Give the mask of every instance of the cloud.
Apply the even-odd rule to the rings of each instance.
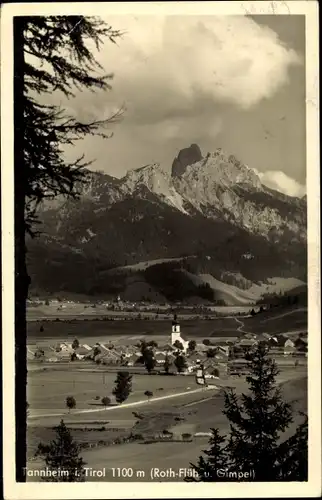
[[[248,109],[263,99],[269,98],[282,86],[288,82],[288,71],[290,67],[301,63],[300,56],[293,50],[283,45],[274,31],[267,27],[256,23],[253,19],[243,16],[184,16],[154,17],[142,16],[138,18],[129,17],[110,19],[110,23],[127,31],[118,48],[108,46],[102,54],[102,63],[116,73],[115,86],[136,113],[163,115],[169,110],[188,111],[193,107],[194,101],[202,95],[206,96],[214,102],[226,102],[231,103],[243,109]]]
[[[268,187],[283,193],[290,196],[297,197],[303,197],[306,193],[306,187],[290,177],[281,171],[268,171],[264,173],[256,172],[259,176],[262,183]]]
[[[275,133],[281,133],[281,125],[273,123],[273,113],[267,111],[268,105],[286,115],[296,108],[294,103],[299,94],[292,94],[291,89],[299,85],[296,71],[303,72],[302,59],[293,49],[285,45],[274,31],[263,24],[257,24],[254,19],[244,16],[138,16],[109,16],[105,22],[125,33],[115,46],[107,41],[96,56],[107,73],[114,73],[111,91],[90,93],[85,91],[67,103],[70,113],[82,120],[105,119],[118,107],[125,105],[126,111],[120,125],[110,127],[115,134],[112,140],[107,142],[89,139],[76,145],[74,152],[80,150],[89,158],[97,158],[96,166],[113,174],[122,175],[130,168],[155,161],[168,168],[177,152],[191,143],[198,143],[203,150],[211,151],[216,147],[224,146],[229,151],[240,150],[245,162],[253,165],[261,164],[263,170],[282,164],[289,173],[297,171],[287,143],[272,147],[272,153],[262,158],[264,135],[260,133],[254,137],[254,122],[256,130],[261,128],[261,121],[271,122]],[[285,26],[292,22],[292,16],[285,16]],[[288,98],[281,97],[283,86]],[[291,150],[296,151],[300,140]]]

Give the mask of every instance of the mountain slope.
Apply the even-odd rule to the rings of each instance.
[[[111,278],[107,271],[118,266],[133,265],[143,261],[194,256],[189,262],[195,276],[208,274],[217,281],[231,283],[232,276],[240,275],[244,290],[255,282],[278,276],[306,280],[306,200],[285,196],[262,185],[256,173],[233,157],[218,150],[191,164],[187,164],[200,157],[197,145],[193,145],[178,156],[174,163],[171,176],[157,164],[149,165],[130,171],[120,180],[101,173],[90,172],[80,200],[59,199],[42,205],[39,216],[43,222],[42,235],[39,239],[28,241],[28,262],[33,288],[54,291],[62,290],[92,294],[107,293],[120,288],[120,278]]]

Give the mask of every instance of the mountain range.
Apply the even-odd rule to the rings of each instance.
[[[207,274],[216,280],[245,289],[276,277],[306,281],[306,198],[295,198],[270,189],[262,183],[256,171],[219,149],[203,155],[198,145],[194,144],[180,151],[169,172],[156,163],[131,170],[121,179],[99,172],[88,171],[86,184],[81,187],[82,194],[79,200],[59,199],[45,202],[40,208],[39,217],[42,222],[41,236],[28,242],[28,265],[34,291],[83,293],[93,295],[104,295],[126,290],[129,279],[147,283],[148,289],[165,298],[177,298],[176,294],[164,294],[165,286],[156,276],[161,273],[168,276],[173,287],[186,288],[189,274],[196,277]],[[130,267],[140,262],[149,262],[157,259],[159,263],[135,271]],[[175,259],[158,267],[151,273],[151,267],[160,266],[160,259]],[[128,271],[120,273],[119,269],[127,266]],[[190,295],[196,293],[192,287]]]

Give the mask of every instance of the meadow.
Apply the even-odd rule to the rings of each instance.
[[[238,394],[247,391],[247,386],[244,379],[232,378],[224,383],[218,381],[217,389],[202,390],[198,393],[190,393],[195,388],[191,377],[162,377],[145,375],[133,377],[134,392],[128,400],[142,399],[142,391],[147,387],[154,390],[154,396],[159,397],[161,384],[166,394],[185,391],[185,395],[171,398],[162,401],[152,400],[136,407],[121,407],[106,410],[98,407],[99,411],[87,413],[76,413],[77,409],[68,414],[66,409],[64,416],[42,417],[28,420],[28,456],[32,457],[40,441],[47,442],[54,437],[53,427],[63,418],[70,429],[76,442],[91,444],[93,448],[82,450],[82,455],[89,467],[98,469],[104,467],[111,472],[111,467],[126,467],[144,471],[148,481],[150,467],[169,468],[189,467],[189,463],[197,458],[207,446],[208,437],[194,437],[191,442],[150,442],[149,437],[167,430],[174,433],[174,439],[180,439],[183,433],[209,433],[210,428],[217,427],[223,433],[228,432],[228,420],[223,414],[224,404],[223,388],[233,386]],[[307,382],[305,366],[297,370],[287,370],[278,374],[277,381],[281,386],[285,399],[293,403],[296,412],[307,411]],[[77,383],[86,387],[87,399],[84,393],[76,394],[77,408],[89,408],[93,394],[90,388],[94,383],[97,394],[105,388],[99,375],[93,374],[86,380],[80,376]],[[62,375],[57,373],[54,388],[52,375],[44,380],[51,388],[46,393],[52,392],[51,408],[59,409],[67,392],[62,381]],[[121,444],[112,444],[113,440],[125,438],[131,433],[143,436],[136,442]],[[294,423],[287,434],[292,433],[300,418],[297,412]],[[35,467],[40,464],[36,461],[30,463]],[[34,405],[42,399],[32,399]],[[107,480],[114,480],[109,476]],[[109,383],[114,380],[110,378]]]
[[[111,321],[97,318],[88,320],[79,318],[75,319],[32,321],[28,321],[28,344],[44,345],[61,341],[67,341],[72,342],[76,337],[81,342],[91,344],[98,342],[111,341],[126,344],[136,344],[140,338],[148,337],[162,343],[169,342],[171,333],[171,317],[167,321],[153,320],[119,320]],[[266,332],[272,334],[285,333],[295,331],[307,331],[307,308],[282,309],[277,308],[254,316],[242,317],[215,317],[207,320],[203,319],[188,320],[180,318],[181,331],[187,339],[194,339],[200,342],[206,338],[236,338],[243,332],[261,333]]]
[[[102,342],[117,339],[121,340],[125,343],[135,343],[142,337],[149,337],[158,338],[164,342],[170,341],[171,331],[171,320],[167,321],[155,321],[151,320],[133,321],[116,321],[94,320],[86,321],[79,319],[80,320],[56,321],[32,321],[28,322],[28,344],[32,344],[36,342],[37,344],[62,341],[72,341],[76,338],[83,342],[94,343],[98,340]],[[234,318],[217,318],[219,319],[208,320],[180,321],[182,333],[190,339],[196,338],[201,341],[205,338],[214,337],[228,337],[237,336],[237,329],[239,325]]]

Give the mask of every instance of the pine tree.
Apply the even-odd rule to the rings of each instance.
[[[308,481],[308,420],[307,415],[303,415],[305,420],[298,426],[295,434],[281,444],[280,455],[283,455],[283,460],[280,470],[280,478],[284,480],[293,481]]]
[[[228,460],[225,449],[225,438],[219,434],[218,429],[211,429],[212,435],[209,440],[210,449],[204,450],[203,451],[206,456],[209,457],[208,460],[201,456],[199,457],[197,465],[191,464],[192,468],[198,473],[198,478],[191,477],[187,477],[185,481],[204,482],[208,481],[217,482],[221,480],[220,474],[219,476],[217,471],[227,468]]]
[[[129,396],[132,391],[132,375],[131,375],[127,372],[120,371],[117,373],[117,377],[115,381],[116,386],[113,390],[113,394],[115,397],[117,402],[120,403],[124,402]]]
[[[60,425],[54,428],[56,432],[56,439],[52,440],[49,445],[39,444],[36,454],[44,459],[46,465],[50,472],[57,471],[57,475],[43,477],[42,479],[46,481],[63,482],[77,482],[85,480],[84,473],[84,467],[86,464],[79,455],[80,450],[78,445],[74,442],[70,432],[63,421],[61,420]]]
[[[16,16],[14,20],[14,141],[15,253],[15,333],[16,397],[16,480],[25,482],[24,468],[26,464],[26,391],[27,379],[26,338],[27,334],[26,319],[26,304],[30,282],[26,264],[26,233],[34,236],[36,232],[34,226],[37,221],[36,212],[38,205],[46,198],[52,198],[58,195],[77,196],[81,182],[85,180],[84,168],[90,164],[84,161],[82,156],[68,163],[64,156],[64,147],[72,144],[89,134],[110,137],[101,131],[108,128],[110,124],[120,117],[120,111],[111,117],[86,123],[81,122],[70,116],[59,106],[45,104],[46,95],[50,96],[57,91],[68,97],[73,97],[73,89],[106,90],[110,88],[111,75],[98,76],[96,70],[102,69],[92,54],[87,42],[93,42],[98,50],[105,38],[114,43],[121,34],[96,17],[70,16],[30,17]]]
[[[249,480],[262,481],[307,481],[308,448],[307,441],[307,419],[297,427],[295,434],[282,442],[283,434],[293,421],[292,408],[290,404],[283,401],[280,388],[276,384],[276,376],[278,372],[275,361],[267,356],[268,348],[260,343],[255,349],[246,355],[249,365],[250,375],[246,377],[249,387],[249,392],[238,397],[233,390],[227,391],[225,395],[225,408],[222,413],[228,418],[230,425],[230,432],[226,439],[220,437],[217,429],[212,429],[213,435],[210,441],[211,448],[204,453],[210,458],[200,457],[197,465],[193,466],[198,473],[200,481],[217,481],[223,479],[216,476],[218,468],[233,472],[244,471],[252,471],[253,476]],[[233,480],[234,476],[226,477],[222,480]]]
[[[261,344],[256,349],[245,356],[249,363],[250,375],[245,378],[249,385],[250,393],[241,395],[241,402],[232,390],[225,395],[225,408],[224,413],[231,423],[231,431],[228,449],[234,458],[236,468],[243,470],[253,470],[257,481],[268,481],[276,477],[279,465],[279,438],[293,421],[291,405],[283,401],[280,390],[275,383],[275,379],[278,372],[275,361],[267,357],[268,348]]]

